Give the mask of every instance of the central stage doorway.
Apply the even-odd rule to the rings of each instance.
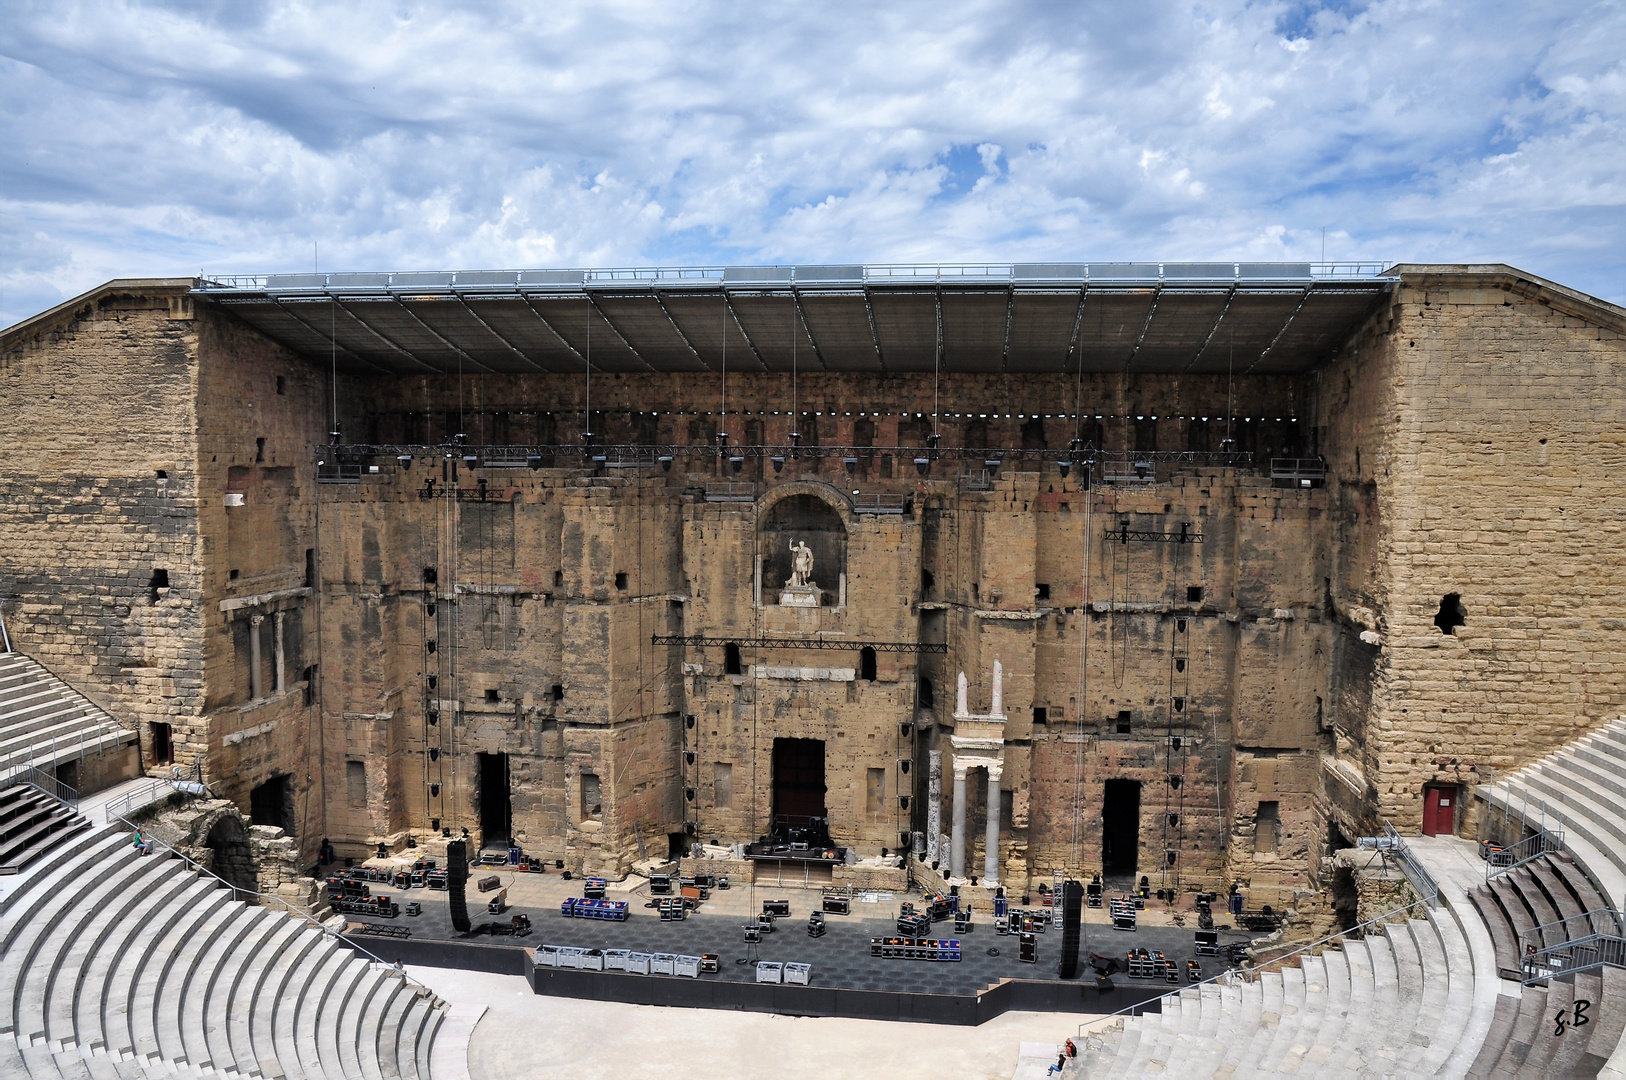
[[[1103,828],[1102,851],[1103,873],[1111,876],[1132,875],[1138,870],[1138,844],[1141,784],[1138,780],[1110,779],[1105,781],[1102,821]]]
[[[477,755],[479,772],[478,791],[482,847],[507,849],[512,833],[512,820],[508,755],[504,753],[481,753]]]
[[[824,740],[784,738],[775,738],[773,746],[773,832],[778,833],[792,829],[805,830],[816,820],[822,822],[826,815],[825,746]]]

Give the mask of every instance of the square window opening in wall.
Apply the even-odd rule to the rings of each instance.
[[[286,395],[286,377],[279,374],[276,378],[276,393],[279,395]]]
[[[496,689],[489,688],[484,691],[484,698],[487,703],[496,703],[500,701],[499,691]]]
[[[564,687],[560,684],[553,684],[551,688],[550,693],[553,701],[558,702],[563,701],[565,694]]]
[[[624,591],[628,588],[628,576],[626,572],[617,572],[615,575],[615,588]]]
[[[1116,723],[1116,734],[1131,734],[1131,712],[1126,710],[1118,712]]]
[[[1045,601],[1050,599],[1050,587],[1048,583],[1039,583],[1035,585],[1036,600]]]
[[[563,585],[564,581],[564,575],[562,570],[556,570],[553,576],[554,586],[559,587]]]
[[[161,480],[167,480],[168,478],[167,470],[163,469],[156,469],[156,479]]]
[[[1199,604],[1203,602],[1205,590],[1203,586],[1188,586],[1186,591],[1187,595],[1187,602],[1190,604]]]
[[[240,570],[236,568],[229,569],[229,581],[237,581],[240,576]]]
[[[1258,805],[1255,821],[1255,853],[1275,853],[1278,849],[1280,829],[1279,801],[1261,801]]]
[[[265,460],[265,452],[266,438],[260,437],[256,439],[256,454],[255,459],[256,463],[263,463]]]
[[[1036,725],[1044,725],[1048,723],[1048,711],[1047,707],[1036,707],[1033,708],[1033,723]]]

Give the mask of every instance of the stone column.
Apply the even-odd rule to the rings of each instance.
[[[278,694],[286,689],[285,671],[284,612],[280,610],[275,613],[274,634],[275,659],[274,668],[274,680],[273,691]]]
[[[265,617],[259,613],[250,616],[249,627],[250,696],[252,700],[260,699],[263,695],[261,667],[261,626]]]
[[[999,874],[999,854],[1001,803],[1000,783],[1003,769],[998,765],[989,765],[988,770],[987,815],[985,843],[986,847],[982,886],[992,888],[998,884]]]
[[[950,876],[954,878],[965,878],[966,823],[967,805],[966,776],[967,768],[958,759],[952,763],[953,773],[953,797]]]
[[[968,715],[968,679],[962,670],[958,675],[957,682],[957,691],[955,717]]]
[[[928,751],[928,793],[926,829],[927,833],[927,854],[929,862],[940,862],[942,855],[940,841],[941,828],[942,766],[942,752],[938,750]]]
[[[993,668],[993,680],[990,712],[991,716],[1000,717],[1004,716],[1003,707],[1002,664],[996,658]]]

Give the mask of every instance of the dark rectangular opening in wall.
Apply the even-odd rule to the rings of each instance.
[[[484,691],[484,700],[488,703],[497,703],[500,699],[499,691],[496,689],[489,688]]]
[[[1046,725],[1048,722],[1048,711],[1047,707],[1039,707],[1035,706],[1033,710],[1033,723],[1036,725]]]
[[[276,393],[279,395],[286,395],[286,377],[279,374],[276,378]]]
[[[1036,599],[1042,601],[1046,601],[1050,599],[1050,587],[1048,583],[1040,583],[1035,586]]]
[[[628,576],[626,572],[617,572],[615,575],[615,588],[619,590],[626,590],[628,587]]]
[[[1201,586],[1187,586],[1187,602],[1190,604],[1201,604],[1204,598],[1204,588]]]
[[[740,648],[738,644],[730,642],[725,645],[724,666],[724,674],[729,675],[742,675],[742,666]]]
[[[877,680],[877,655],[874,648],[867,646],[861,649],[860,658],[860,677],[866,681],[873,682]]]
[[[503,753],[479,753],[478,758],[478,791],[482,847],[507,849],[512,831],[512,812],[508,756]]]
[[[550,694],[553,701],[557,702],[562,701],[565,695],[564,687],[560,684],[553,684],[550,690]]]
[[[775,738],[773,746],[773,818],[775,827],[807,828],[812,818],[824,818],[826,814],[825,745],[823,740],[787,738]]]
[[[171,724],[158,722],[150,722],[149,727],[151,746],[151,765],[173,765],[173,749]]]
[[[1104,875],[1133,875],[1138,867],[1138,849],[1141,782],[1124,779],[1105,780],[1102,816],[1102,861]]]
[[[312,588],[315,586],[315,569],[314,548],[306,548],[305,555],[304,588]]]
[[[1129,734],[1131,731],[1131,711],[1120,711],[1117,716],[1115,729],[1117,734]]]
[[[284,774],[274,776],[251,790],[250,797],[250,816],[252,825],[264,825],[282,828],[289,836],[295,835],[294,805],[291,778]]]
[[[150,600],[155,604],[159,598],[159,590],[171,588],[167,569],[155,568],[152,572],[149,583]]]
[[[265,450],[266,440],[263,436],[256,439],[256,454],[255,459],[256,463],[263,463],[265,460]]]
[[[1280,832],[1280,824],[1279,801],[1262,801],[1258,805],[1255,821],[1255,853],[1273,853],[1277,850]]]

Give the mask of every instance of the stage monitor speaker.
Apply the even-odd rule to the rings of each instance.
[[[469,933],[471,926],[466,901],[465,890],[468,874],[466,842],[462,840],[455,840],[447,845],[447,884],[450,912],[453,928],[460,933]]]
[[[1068,880],[1064,883],[1062,895],[1062,928],[1063,932],[1058,972],[1059,978],[1070,979],[1077,977],[1080,946],[1082,909],[1084,890],[1083,886],[1078,880]]]

